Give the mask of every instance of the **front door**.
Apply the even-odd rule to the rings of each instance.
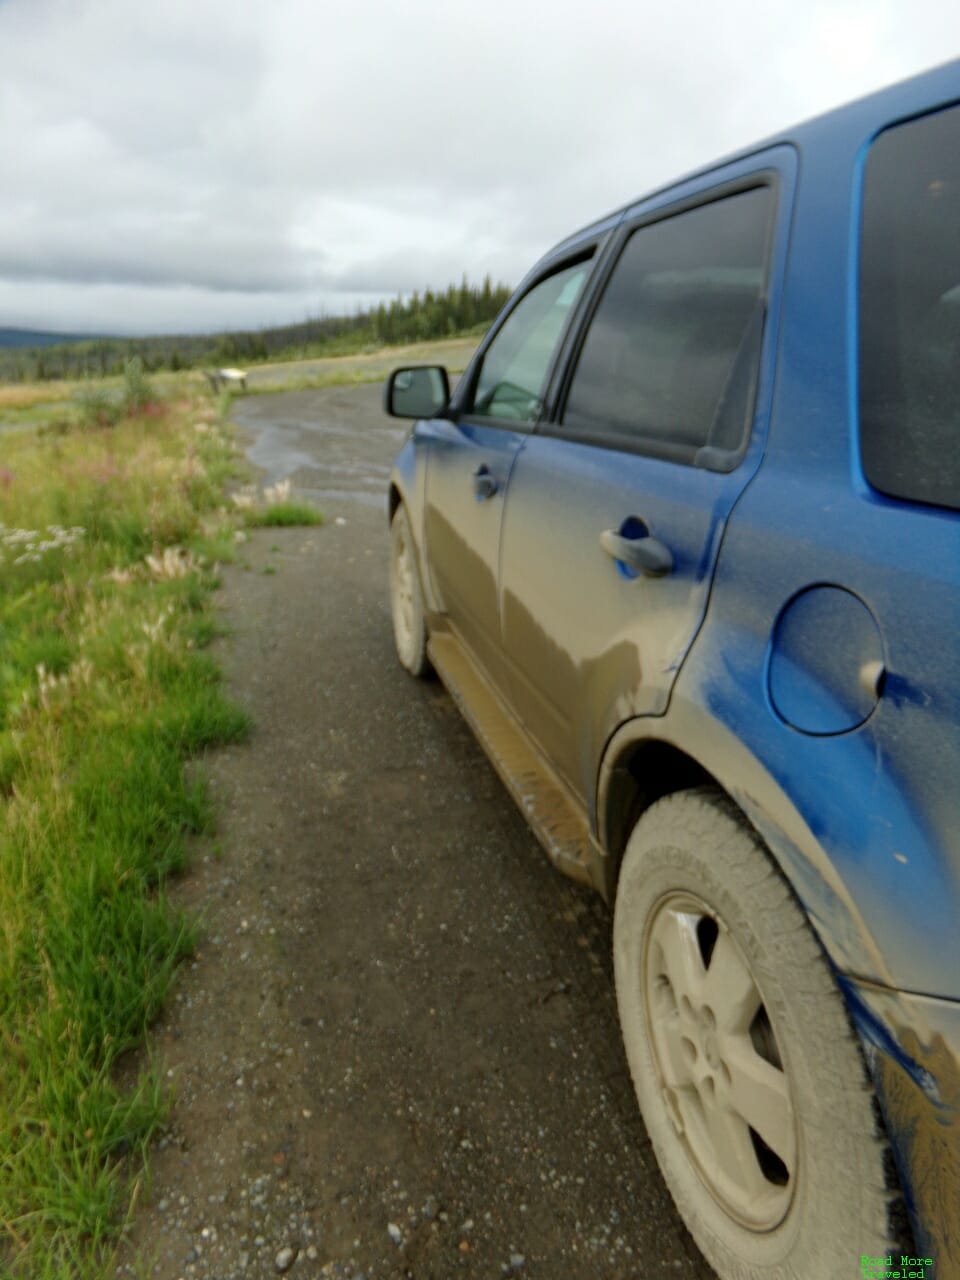
[[[557,347],[590,265],[581,256],[579,262],[559,268],[537,282],[521,296],[491,340],[472,375],[465,402],[453,418],[418,425],[418,437],[428,437],[425,513],[425,557],[432,593],[446,619],[497,684],[503,671],[498,601],[499,538],[504,498],[515,460],[541,410],[541,400]]]

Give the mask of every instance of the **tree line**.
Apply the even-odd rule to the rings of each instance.
[[[309,318],[300,323],[272,328],[202,335],[173,335],[137,338],[100,337],[41,347],[0,347],[0,382],[25,382],[120,375],[131,358],[138,357],[145,372],[171,371],[273,360],[277,361],[353,353],[369,348],[458,336],[488,327],[510,296],[509,286],[492,283],[488,275],[480,286],[469,284],[466,278],[442,291],[424,290],[352,315]]]

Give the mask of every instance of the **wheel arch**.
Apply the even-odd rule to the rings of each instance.
[[[612,899],[629,836],[640,817],[652,804],[665,796],[700,785],[720,785],[697,760],[671,743],[660,738],[641,735],[621,743],[616,754],[608,751],[601,769],[601,787],[598,795],[597,828],[601,843],[609,858],[609,895]]]
[[[414,430],[412,431],[395,457],[390,475],[388,487],[388,521],[391,521],[400,503],[406,506],[415,540],[419,543],[420,526],[425,488],[425,474],[426,454],[424,449],[416,447]]]
[[[665,717],[639,717],[620,726],[607,743],[598,773],[595,820],[598,838],[608,857],[607,896],[612,903],[626,842],[639,817],[656,801],[664,796],[696,786],[713,785],[723,792],[761,838],[793,891],[835,969],[893,986],[884,955],[835,865],[791,799],[746,745],[722,726],[688,704],[678,716],[674,705]]]

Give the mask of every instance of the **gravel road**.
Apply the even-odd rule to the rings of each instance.
[[[593,1277],[703,1278],[710,1275],[676,1216],[639,1120],[620,1044],[609,954],[609,915],[600,900],[554,873],[440,684],[412,681],[394,660],[386,588],[385,478],[403,432],[380,414],[378,386],[251,397],[234,405],[265,483],[290,475],[296,490],[322,504],[328,522],[317,530],[262,530],[243,549],[243,563],[228,571],[219,603],[233,634],[219,646],[234,694],[253,714],[257,726],[249,744],[213,754],[207,765],[222,814],[221,830],[176,889],[180,902],[205,914],[204,941],[180,978],[154,1043],[177,1098],[117,1274],[166,1280],[291,1277],[522,1277],[563,1280]]]

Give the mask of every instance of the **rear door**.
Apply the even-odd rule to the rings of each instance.
[[[520,295],[484,351],[451,418],[418,425],[418,439],[429,438],[424,528],[425,564],[433,596],[452,627],[498,684],[503,668],[497,592],[500,529],[504,498],[515,458],[539,417],[554,355],[591,267],[592,246],[540,276]]]
[[[795,165],[792,149],[779,148],[674,195],[668,204],[627,217],[607,273],[587,307],[589,316],[557,393],[555,418],[531,437],[514,465],[501,538],[501,620],[513,707],[553,764],[580,796],[592,795],[598,756],[611,732],[632,715],[664,713],[674,679],[702,619],[725,521],[759,461],[772,381],[779,276],[785,247]]]

